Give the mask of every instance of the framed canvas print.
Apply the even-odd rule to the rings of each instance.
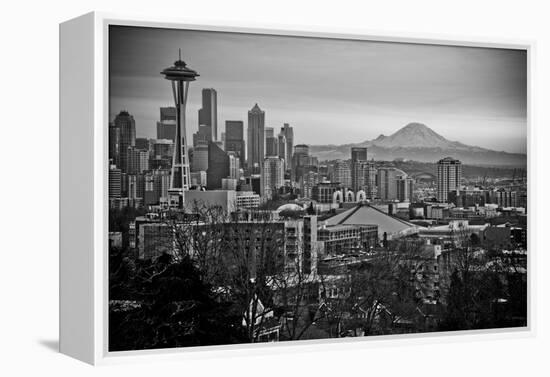
[[[324,347],[358,346],[372,339],[398,342],[408,338],[475,336],[532,332],[530,290],[532,281],[528,194],[530,43],[517,42],[438,40],[398,35],[366,35],[352,32],[249,28],[244,25],[199,25],[90,13],[60,25],[60,219],[60,351],[93,364],[141,357],[186,356],[192,353],[261,352],[307,346]]]

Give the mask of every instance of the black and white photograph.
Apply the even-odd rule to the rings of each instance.
[[[528,58],[526,49],[467,46],[314,36],[302,36],[112,25],[108,29],[108,166],[108,291],[108,352],[275,342],[282,342],[528,328],[528,201],[527,126]]]

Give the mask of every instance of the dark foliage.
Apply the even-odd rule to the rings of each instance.
[[[132,350],[239,343],[245,340],[240,323],[243,315],[230,303],[216,301],[211,292],[211,288],[202,282],[198,271],[188,258],[175,262],[168,255],[164,255],[155,261],[133,262],[121,252],[111,252],[110,296],[111,301],[109,320],[110,351]]]
[[[525,276],[515,273],[506,274],[489,271],[484,271],[475,273],[469,272],[465,274],[455,270],[451,276],[450,288],[447,297],[447,305],[445,314],[440,326],[440,330],[445,331],[500,328],[526,326],[527,294]]]

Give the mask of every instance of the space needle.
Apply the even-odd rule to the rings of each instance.
[[[176,133],[170,179],[170,186],[168,192],[170,208],[183,208],[185,199],[184,192],[188,190],[190,185],[190,172],[188,154],[186,142],[186,106],[188,95],[189,83],[196,80],[199,75],[196,71],[189,68],[181,58],[181,50],[180,48],[178,60],[171,67],[164,69],[161,73],[165,79],[170,80],[172,85],[172,92],[174,99],[176,110]]]

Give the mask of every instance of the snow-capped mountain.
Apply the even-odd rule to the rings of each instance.
[[[475,146],[471,146],[455,141],[451,141],[440,135],[422,123],[409,123],[398,131],[388,136],[381,135],[372,140],[354,144],[338,145],[310,146],[311,154],[322,160],[345,159],[350,158],[350,148],[354,146],[368,147],[368,157],[377,160],[391,160],[399,158],[428,162],[434,162],[447,156],[451,156],[458,159],[467,164],[484,165],[526,166],[526,155],[499,151],[495,151]]]

